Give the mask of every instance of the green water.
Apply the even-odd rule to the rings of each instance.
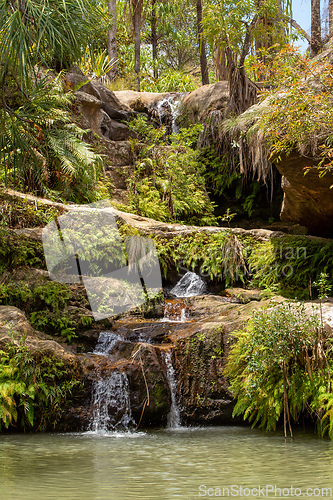
[[[297,498],[291,487],[301,489],[296,491],[299,498],[326,497],[325,487],[333,488],[333,443],[327,440],[320,440],[315,435],[298,432],[294,441],[285,442],[281,433],[270,434],[241,427],[221,427],[173,431],[163,430],[125,434],[62,434],[0,435],[0,500],[47,500],[51,499],[88,500],[128,500],[159,499],[164,500],[178,498],[189,500],[203,498],[216,498],[215,493],[226,496],[229,488],[229,497],[258,498],[258,490],[250,490],[259,486],[265,489],[259,491],[261,497],[272,498]],[[266,485],[281,488],[281,495],[279,490],[266,489]],[[246,488],[242,497],[240,487]]]

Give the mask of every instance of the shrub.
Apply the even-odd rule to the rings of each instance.
[[[317,315],[310,316],[306,313],[303,305],[295,303],[285,303],[266,310],[254,313],[245,330],[236,332],[224,373],[228,376],[232,392],[237,400],[233,416],[242,415],[252,423],[269,431],[275,429],[277,423],[283,415],[285,437],[287,433],[287,425],[292,436],[291,422],[297,422],[302,413],[316,420],[318,431],[322,436],[327,430],[333,439],[333,397],[331,391],[331,374],[333,369],[332,348],[332,341],[323,329]]]

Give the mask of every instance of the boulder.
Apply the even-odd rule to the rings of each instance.
[[[15,307],[9,306],[0,306],[0,346],[3,347],[9,342],[20,344],[22,341],[26,347],[32,351],[40,351],[51,356],[55,356],[66,363],[75,363],[76,356],[63,346],[53,340],[45,339],[45,336],[34,330],[31,326],[24,312]]]
[[[116,97],[121,104],[124,108],[128,108],[139,113],[144,113],[148,114],[157,104],[160,100],[170,94],[166,93],[142,92],[137,92],[130,90],[125,90],[123,91],[115,91],[114,93]]]
[[[180,125],[187,127],[197,123],[204,123],[207,119],[212,111],[219,111],[223,114],[229,98],[229,86],[227,81],[221,81],[214,84],[206,85],[200,87],[187,95],[182,101],[179,119]]]
[[[81,118],[81,126],[86,129],[90,129],[99,136],[112,141],[122,141],[126,140],[130,137],[134,137],[135,135],[125,124],[115,120],[114,118],[119,119],[126,119],[127,115],[128,114],[114,110],[109,105],[105,105],[100,99],[81,90],[75,93]]]
[[[64,77],[66,86],[68,90],[70,89],[74,91],[80,91],[90,95],[94,97],[100,101],[106,104],[115,110],[125,112],[129,112],[131,111],[129,107],[120,103],[115,94],[105,86],[99,82],[95,80],[90,80],[80,69],[77,65],[73,65],[70,70],[66,73]]]

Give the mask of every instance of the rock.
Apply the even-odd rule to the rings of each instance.
[[[103,135],[100,128],[101,122],[101,108],[102,102],[98,98],[80,90],[75,93],[77,100],[78,107],[81,119],[81,126],[85,129],[90,129],[94,132],[99,135]]]
[[[110,118],[108,114],[101,109],[101,116],[100,129],[103,136],[108,139],[112,141],[125,141],[130,137],[134,137],[137,135],[132,131],[130,130],[128,126],[122,123],[116,121]]]
[[[9,306],[0,306],[0,345],[4,347],[6,343],[11,342],[18,344],[23,341],[27,348],[32,351],[41,351],[51,356],[55,356],[66,363],[75,363],[76,361],[75,355],[73,354],[67,349],[53,340],[47,340],[41,339],[39,334],[32,328],[24,312],[15,307]]]
[[[16,234],[25,236],[26,237],[33,240],[42,242],[42,234],[43,228],[36,227],[38,228],[31,228],[15,229],[13,230]]]
[[[112,167],[120,167],[132,165],[133,159],[133,153],[131,145],[129,141],[117,141],[103,140],[104,149],[107,155],[112,161]]]
[[[78,106],[81,118],[81,125],[86,129],[90,129],[101,137],[114,141],[122,141],[135,136],[135,135],[125,124],[115,121],[114,117],[118,117],[118,119],[123,119],[128,115],[115,110],[112,113],[112,108],[94,96],[88,94],[82,90],[75,93],[78,101]],[[105,111],[106,108],[108,112]]]
[[[232,301],[236,301],[240,303],[247,303],[253,300],[257,301],[261,301],[262,290],[256,289],[249,289],[249,290],[241,288],[228,288],[230,289],[226,289],[220,294],[224,297],[228,298],[232,303]]]
[[[141,113],[149,114],[159,101],[170,94],[167,93],[139,92],[127,90],[122,91],[115,91],[114,93],[117,98],[121,104],[125,108],[129,108],[136,112]]]
[[[102,84],[95,80],[89,80],[80,69],[77,65],[73,65],[70,70],[66,73],[64,77],[67,88],[76,91],[83,92],[90,95],[94,97],[100,101],[106,104],[115,110],[125,112],[129,112],[131,111],[129,107],[120,103],[115,94]]]
[[[282,188],[284,192],[284,196],[280,216],[282,221],[293,222],[306,227],[310,233],[314,235],[325,236],[331,235],[333,231],[333,190],[329,188],[333,183],[333,177],[330,172],[320,178],[317,170],[311,170],[304,176],[304,168],[310,166],[316,166],[315,160],[301,155],[295,152],[286,157],[282,157],[280,161],[275,165],[282,175]]]
[[[182,101],[179,119],[180,124],[185,127],[188,127],[194,124],[200,123],[204,123],[212,111],[221,111],[223,115],[229,98],[229,86],[227,81],[221,81],[214,84],[202,86],[187,95]]]

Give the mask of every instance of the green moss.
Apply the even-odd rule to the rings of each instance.
[[[167,401],[167,393],[165,388],[166,387],[159,383],[157,383],[152,391],[152,396],[153,396],[156,408],[161,408],[165,406]]]
[[[200,387],[204,392],[208,394],[214,390],[214,386],[212,385],[208,375],[210,363],[214,363],[223,357],[223,336],[222,338],[223,331],[221,326],[207,333],[202,332],[193,336],[186,342],[185,351],[191,373],[193,373],[198,381]]]

